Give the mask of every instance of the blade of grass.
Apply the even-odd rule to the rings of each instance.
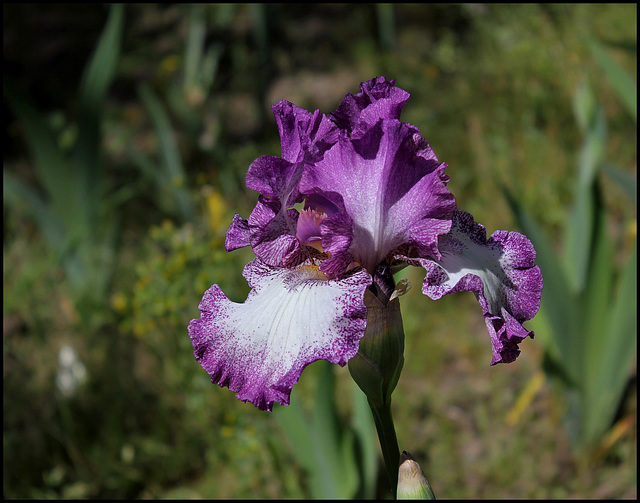
[[[64,226],[68,227],[74,223],[78,217],[78,213],[74,207],[74,201],[69,182],[70,174],[70,167],[65,157],[60,149],[52,132],[42,114],[35,110],[28,98],[18,90],[9,82],[5,81],[5,95],[15,114],[17,119],[24,131],[33,165],[46,193],[47,198],[43,202],[49,206],[49,211],[56,212]]]
[[[184,89],[185,95],[191,89],[199,87],[199,76],[201,64],[204,40],[206,34],[205,15],[205,5],[199,4],[195,4],[190,7],[189,18],[189,29],[186,47],[185,48],[185,60]]]
[[[158,141],[161,160],[161,169],[155,171],[155,179],[161,188],[174,196],[179,216],[186,220],[192,219],[194,210],[187,191],[182,186],[185,182],[185,173],[176,142],[175,136],[170,123],[168,115],[164,107],[149,85],[145,83],[138,88],[139,95],[150,115]]]
[[[578,171],[578,179],[575,186],[575,200],[565,229],[564,250],[564,260],[569,279],[575,292],[580,293],[585,288],[592,245],[595,211],[593,195],[593,184],[600,164],[604,155],[605,139],[605,121],[603,111],[599,108],[594,115],[593,121],[585,137],[580,153]]]
[[[593,402],[590,408],[593,412],[586,419],[584,435],[587,442],[597,441],[610,425],[616,412],[626,384],[636,354],[637,340],[637,241],[621,275],[621,279],[612,308],[606,329],[600,336],[607,341],[600,359],[600,367],[598,371],[598,380],[594,383]]]
[[[311,415],[305,414],[299,401],[287,407],[276,407],[274,413],[285,434],[288,438],[293,448],[295,456],[307,474],[311,497],[325,499],[352,498],[357,488],[357,474],[353,449],[353,436],[347,432],[346,426],[341,422],[337,412],[334,391],[335,378],[331,364],[323,361],[317,363],[321,366],[318,378],[318,389],[314,399]]]
[[[614,256],[614,252],[607,231],[607,215],[601,201],[601,192],[598,185],[596,197],[597,218],[594,233],[594,246],[587,284],[588,286],[581,297],[582,312],[581,316],[583,328],[581,330],[584,342],[583,351],[585,358],[585,375],[587,388],[592,385],[591,380],[597,378],[597,373],[593,371],[599,367],[599,362],[608,343],[607,338],[601,335],[606,332],[611,305]]]
[[[346,498],[352,498],[357,488],[358,483],[353,450],[353,439],[348,434],[348,429],[339,416],[336,406],[334,365],[325,361],[321,361],[320,375],[318,379],[318,389],[314,406],[312,419],[313,429],[313,440],[317,454],[318,462],[316,469],[322,472],[323,484],[331,484],[335,492],[333,497]]]
[[[394,5],[391,3],[376,3],[376,14],[378,25],[379,38],[381,47],[385,50],[391,50],[395,47],[396,39],[396,31],[394,15]]]
[[[538,225],[521,206],[505,186],[503,191],[520,229],[532,241],[537,253],[536,263],[540,266],[544,279],[544,285],[541,302],[543,311],[547,316],[552,332],[552,346],[547,348],[550,353],[563,368],[566,372],[566,376],[575,385],[579,379],[581,362],[579,356],[579,340],[577,336],[579,327],[577,298],[570,288],[565,268],[547,237]]]
[[[587,286],[581,296],[581,314],[583,342],[581,350],[584,360],[583,375],[580,381],[583,416],[581,430],[582,435],[586,433],[588,423],[594,418],[599,418],[607,413],[600,408],[599,397],[600,383],[604,369],[602,363],[602,359],[609,345],[614,343],[606,334],[610,320],[613,272],[613,248],[607,232],[607,215],[601,200],[599,184],[595,183],[596,221],[594,232],[594,244],[589,271]]]
[[[124,23],[124,4],[111,4],[108,18],[95,50],[85,69],[78,92],[78,138],[74,152],[75,172],[75,179],[78,180],[79,201],[87,213],[94,212],[87,217],[97,218],[97,207],[101,190],[99,154],[100,150],[102,115],[107,92],[115,76],[120,55]]]
[[[203,90],[207,93],[214,82],[217,72],[220,59],[222,55],[222,46],[219,44],[215,44],[207,50],[201,64],[200,75],[200,84]]]
[[[287,407],[274,406],[273,412],[283,432],[289,441],[296,459],[300,464],[305,472],[311,475],[315,468],[315,459],[313,445],[311,438],[310,426],[299,402],[295,402]],[[314,492],[314,481],[311,476],[310,483],[312,492]]]
[[[366,396],[355,383],[351,380],[352,390],[352,402],[353,406],[352,419],[353,427],[355,434],[356,444],[354,447],[360,470],[360,477],[361,485],[358,496],[360,498],[369,499],[373,499],[375,495],[376,482],[378,470],[378,452],[376,446],[376,433],[375,426]]]
[[[101,108],[116,71],[120,53],[121,42],[124,24],[124,4],[111,4],[108,18],[95,50],[83,74],[79,90],[80,101],[85,108],[91,110],[94,114],[99,112]]]
[[[37,193],[28,186],[21,182],[4,169],[3,174],[3,195],[4,201],[14,205],[22,203],[26,203],[29,209],[32,213],[45,238],[55,250],[62,251],[65,246],[65,230],[57,216]]]
[[[611,164],[603,164],[602,169],[612,180],[616,182],[621,189],[627,194],[635,205],[637,201],[637,177],[624,171],[618,167]]]
[[[630,115],[637,123],[637,84],[630,73],[612,57],[598,41],[594,39],[589,39],[588,43],[595,60],[602,70]]]

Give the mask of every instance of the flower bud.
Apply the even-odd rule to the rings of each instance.
[[[377,282],[374,276],[374,286],[365,292],[364,301],[367,308],[367,325],[365,335],[360,341],[359,351],[349,362],[349,370],[354,380],[366,395],[372,405],[379,407],[390,403],[391,395],[397,384],[404,362],[404,333],[398,296],[407,291],[407,286],[403,283],[399,290],[394,288],[393,277],[389,274]]]
[[[407,451],[403,451],[400,460],[400,465],[398,475],[397,499],[436,499],[428,481],[424,475],[420,466]]]

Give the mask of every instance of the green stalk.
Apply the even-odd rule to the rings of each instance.
[[[391,412],[391,395],[396,386],[403,367],[404,336],[398,296],[406,290],[406,285],[396,288],[389,264],[383,263],[377,269],[374,275],[373,285],[365,292],[364,301],[367,308],[367,326],[365,334],[361,340],[358,353],[349,362],[349,370],[354,380],[365,394],[374,418],[392,494],[396,496],[400,454]]]
[[[369,400],[369,404],[372,411],[381,447],[386,470],[390,486],[394,499],[396,498],[396,494],[398,481],[398,474],[400,454],[391,411],[390,401],[378,407]]]

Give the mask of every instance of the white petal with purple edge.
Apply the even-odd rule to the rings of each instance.
[[[533,337],[533,333],[522,326],[523,322],[532,318],[539,309],[543,283],[540,268],[534,265],[536,253],[530,241],[523,235],[517,232],[497,231],[487,241],[485,227],[475,222],[471,215],[458,209],[454,214],[451,232],[439,237],[439,249],[442,256],[441,261],[396,256],[406,262],[424,267],[427,271],[422,291],[431,298],[436,300],[447,294],[464,291],[474,291],[482,308],[486,324],[493,344],[493,355],[492,364],[513,362],[519,353],[518,344],[528,336]]]
[[[257,259],[247,265],[243,273],[252,289],[244,303],[235,303],[229,300],[218,286],[214,285],[205,293],[199,306],[201,317],[190,322],[189,331],[196,359],[210,375],[212,381],[237,393],[236,397],[243,401],[249,401],[261,409],[271,411],[274,401],[288,406],[291,389],[297,382],[303,369],[315,360],[324,359],[343,366],[356,354],[366,327],[366,309],[363,302],[364,292],[371,281],[369,276],[363,269],[340,280],[330,280],[314,265],[305,265],[292,269],[270,267]]]

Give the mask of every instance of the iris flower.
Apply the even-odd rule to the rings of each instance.
[[[522,326],[539,310],[542,282],[540,270],[534,263],[536,252],[528,239],[518,232],[498,231],[487,239],[485,228],[468,213],[456,208],[455,198],[447,188],[446,164],[440,162],[417,128],[400,120],[400,114],[410,94],[395,86],[395,81],[380,77],[360,84],[361,92],[347,95],[333,113],[310,112],[284,100],[272,107],[281,138],[281,156],[261,156],[249,166],[245,185],[259,193],[257,203],[247,220],[236,214],[227,232],[225,246],[228,252],[249,245],[257,257],[244,267],[243,274],[252,290],[243,304],[230,301],[217,284],[207,289],[199,305],[200,318],[191,321],[188,329],[197,361],[210,374],[212,382],[236,392],[236,397],[269,412],[275,401],[288,406],[292,387],[297,383],[304,368],[320,358],[343,366],[356,355],[367,327],[367,307],[364,301],[366,291],[380,289],[376,277],[384,270],[387,278],[401,266],[417,266],[427,270],[421,292],[433,299],[459,291],[472,291],[480,303],[493,348],[492,364],[513,362],[519,354],[518,344],[533,333]]]

